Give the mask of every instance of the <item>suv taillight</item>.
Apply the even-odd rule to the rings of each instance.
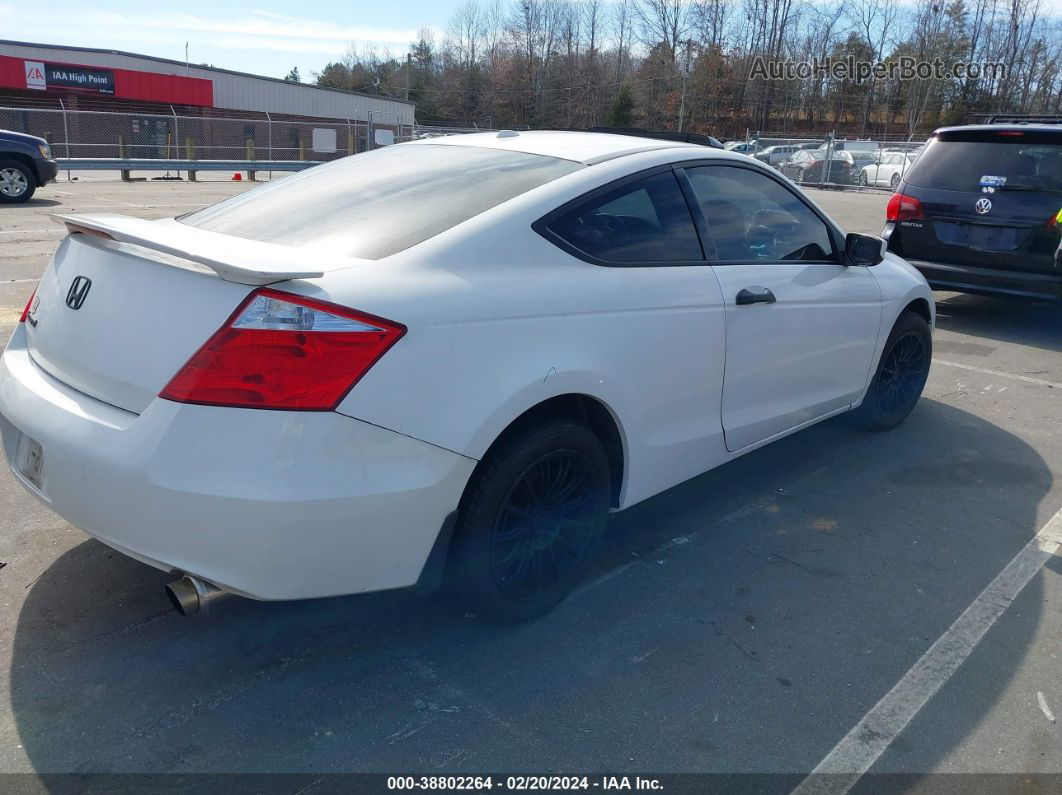
[[[250,294],[221,328],[191,358],[160,393],[160,397],[178,402],[249,408],[325,411],[334,409],[357,382],[406,331],[403,325],[327,302],[262,287]]]
[[[924,215],[921,203],[917,198],[896,193],[889,199],[886,209],[886,221],[922,220]]]

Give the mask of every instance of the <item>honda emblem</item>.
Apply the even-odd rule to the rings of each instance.
[[[72,282],[66,297],[66,305],[73,310],[79,310],[85,301],[92,284],[91,280],[87,277],[78,275]]]

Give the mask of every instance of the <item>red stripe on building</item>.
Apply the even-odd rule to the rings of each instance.
[[[207,79],[80,64],[62,64],[96,70],[111,71],[114,75],[114,94],[105,96],[114,98],[174,104],[213,107],[213,82]],[[0,55],[0,87],[26,89],[25,65],[26,59]],[[74,89],[55,87],[41,93],[56,94],[69,93]],[[47,60],[44,62],[56,64],[61,62]]]

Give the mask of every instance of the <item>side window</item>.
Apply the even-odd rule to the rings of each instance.
[[[716,261],[837,261],[827,226],[800,198],[769,177],[747,168],[720,166],[687,168],[687,174],[716,246]]]
[[[580,252],[602,261],[631,264],[699,261],[703,259],[700,243],[686,202],[674,174],[668,170],[635,181],[596,197],[548,223],[549,231]]]

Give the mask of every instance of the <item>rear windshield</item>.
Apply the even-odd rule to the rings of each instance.
[[[988,178],[1005,178],[999,190],[1062,193],[1062,139],[1017,135],[1004,137],[994,133],[990,139],[979,135],[980,140],[956,140],[932,138],[904,178],[906,183],[919,187],[955,191],[981,192],[982,182],[994,185],[999,183]]]
[[[477,147],[421,144],[387,147],[312,168],[182,217],[181,222],[203,229],[254,240],[315,249],[355,257],[373,259],[385,257],[415,245],[512,198],[583,167],[580,163],[551,157]]]

